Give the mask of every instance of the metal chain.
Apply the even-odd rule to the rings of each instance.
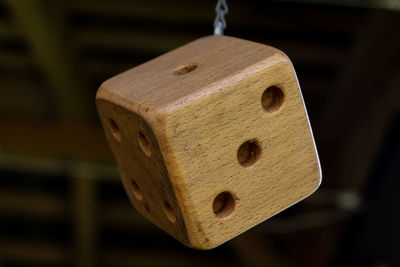
[[[215,10],[216,14],[217,14],[215,19],[214,22],[214,35],[222,35],[224,34],[224,30],[226,27],[225,14],[229,13],[228,12],[228,7],[226,1],[227,0],[218,0]]]

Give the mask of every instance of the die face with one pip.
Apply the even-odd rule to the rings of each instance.
[[[208,250],[221,244],[305,198],[317,189],[321,181],[321,172],[317,153],[302,96],[292,64],[285,54],[272,47],[227,36],[209,36],[192,42],[103,82],[97,93],[96,102],[105,133],[116,160],[123,184],[132,203],[140,213],[187,246]]]

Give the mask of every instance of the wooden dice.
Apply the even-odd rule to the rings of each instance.
[[[103,82],[96,96],[97,106],[107,139],[115,157],[124,186],[133,205],[148,219],[186,245],[194,248],[209,249],[218,246],[306,197],[316,190],[322,180],[318,157],[306,111],[293,67],[287,56],[277,49],[264,45],[227,36],[209,36],[192,42]]]

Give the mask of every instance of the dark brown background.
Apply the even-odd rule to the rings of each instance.
[[[322,186],[313,196],[213,251],[196,251],[184,247],[143,219],[130,205],[120,182],[96,115],[94,100],[96,89],[103,80],[197,38],[211,34],[216,1],[140,0],[90,1],[0,0],[0,266],[276,266],[400,266],[399,196],[397,192],[400,185],[400,39],[400,3],[396,1],[300,1],[229,1],[228,28],[226,34],[275,46],[288,54],[294,63],[308,109],[320,155],[324,177]]]

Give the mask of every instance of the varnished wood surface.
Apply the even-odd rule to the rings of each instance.
[[[212,248],[230,239],[311,194],[320,184],[321,175],[318,158],[306,112],[297,80],[290,60],[280,51],[271,47],[235,38],[210,36],[197,40],[108,80],[100,88],[97,95],[97,105],[107,138],[115,156],[126,189],[134,206],[145,216],[188,246],[204,249]]]

